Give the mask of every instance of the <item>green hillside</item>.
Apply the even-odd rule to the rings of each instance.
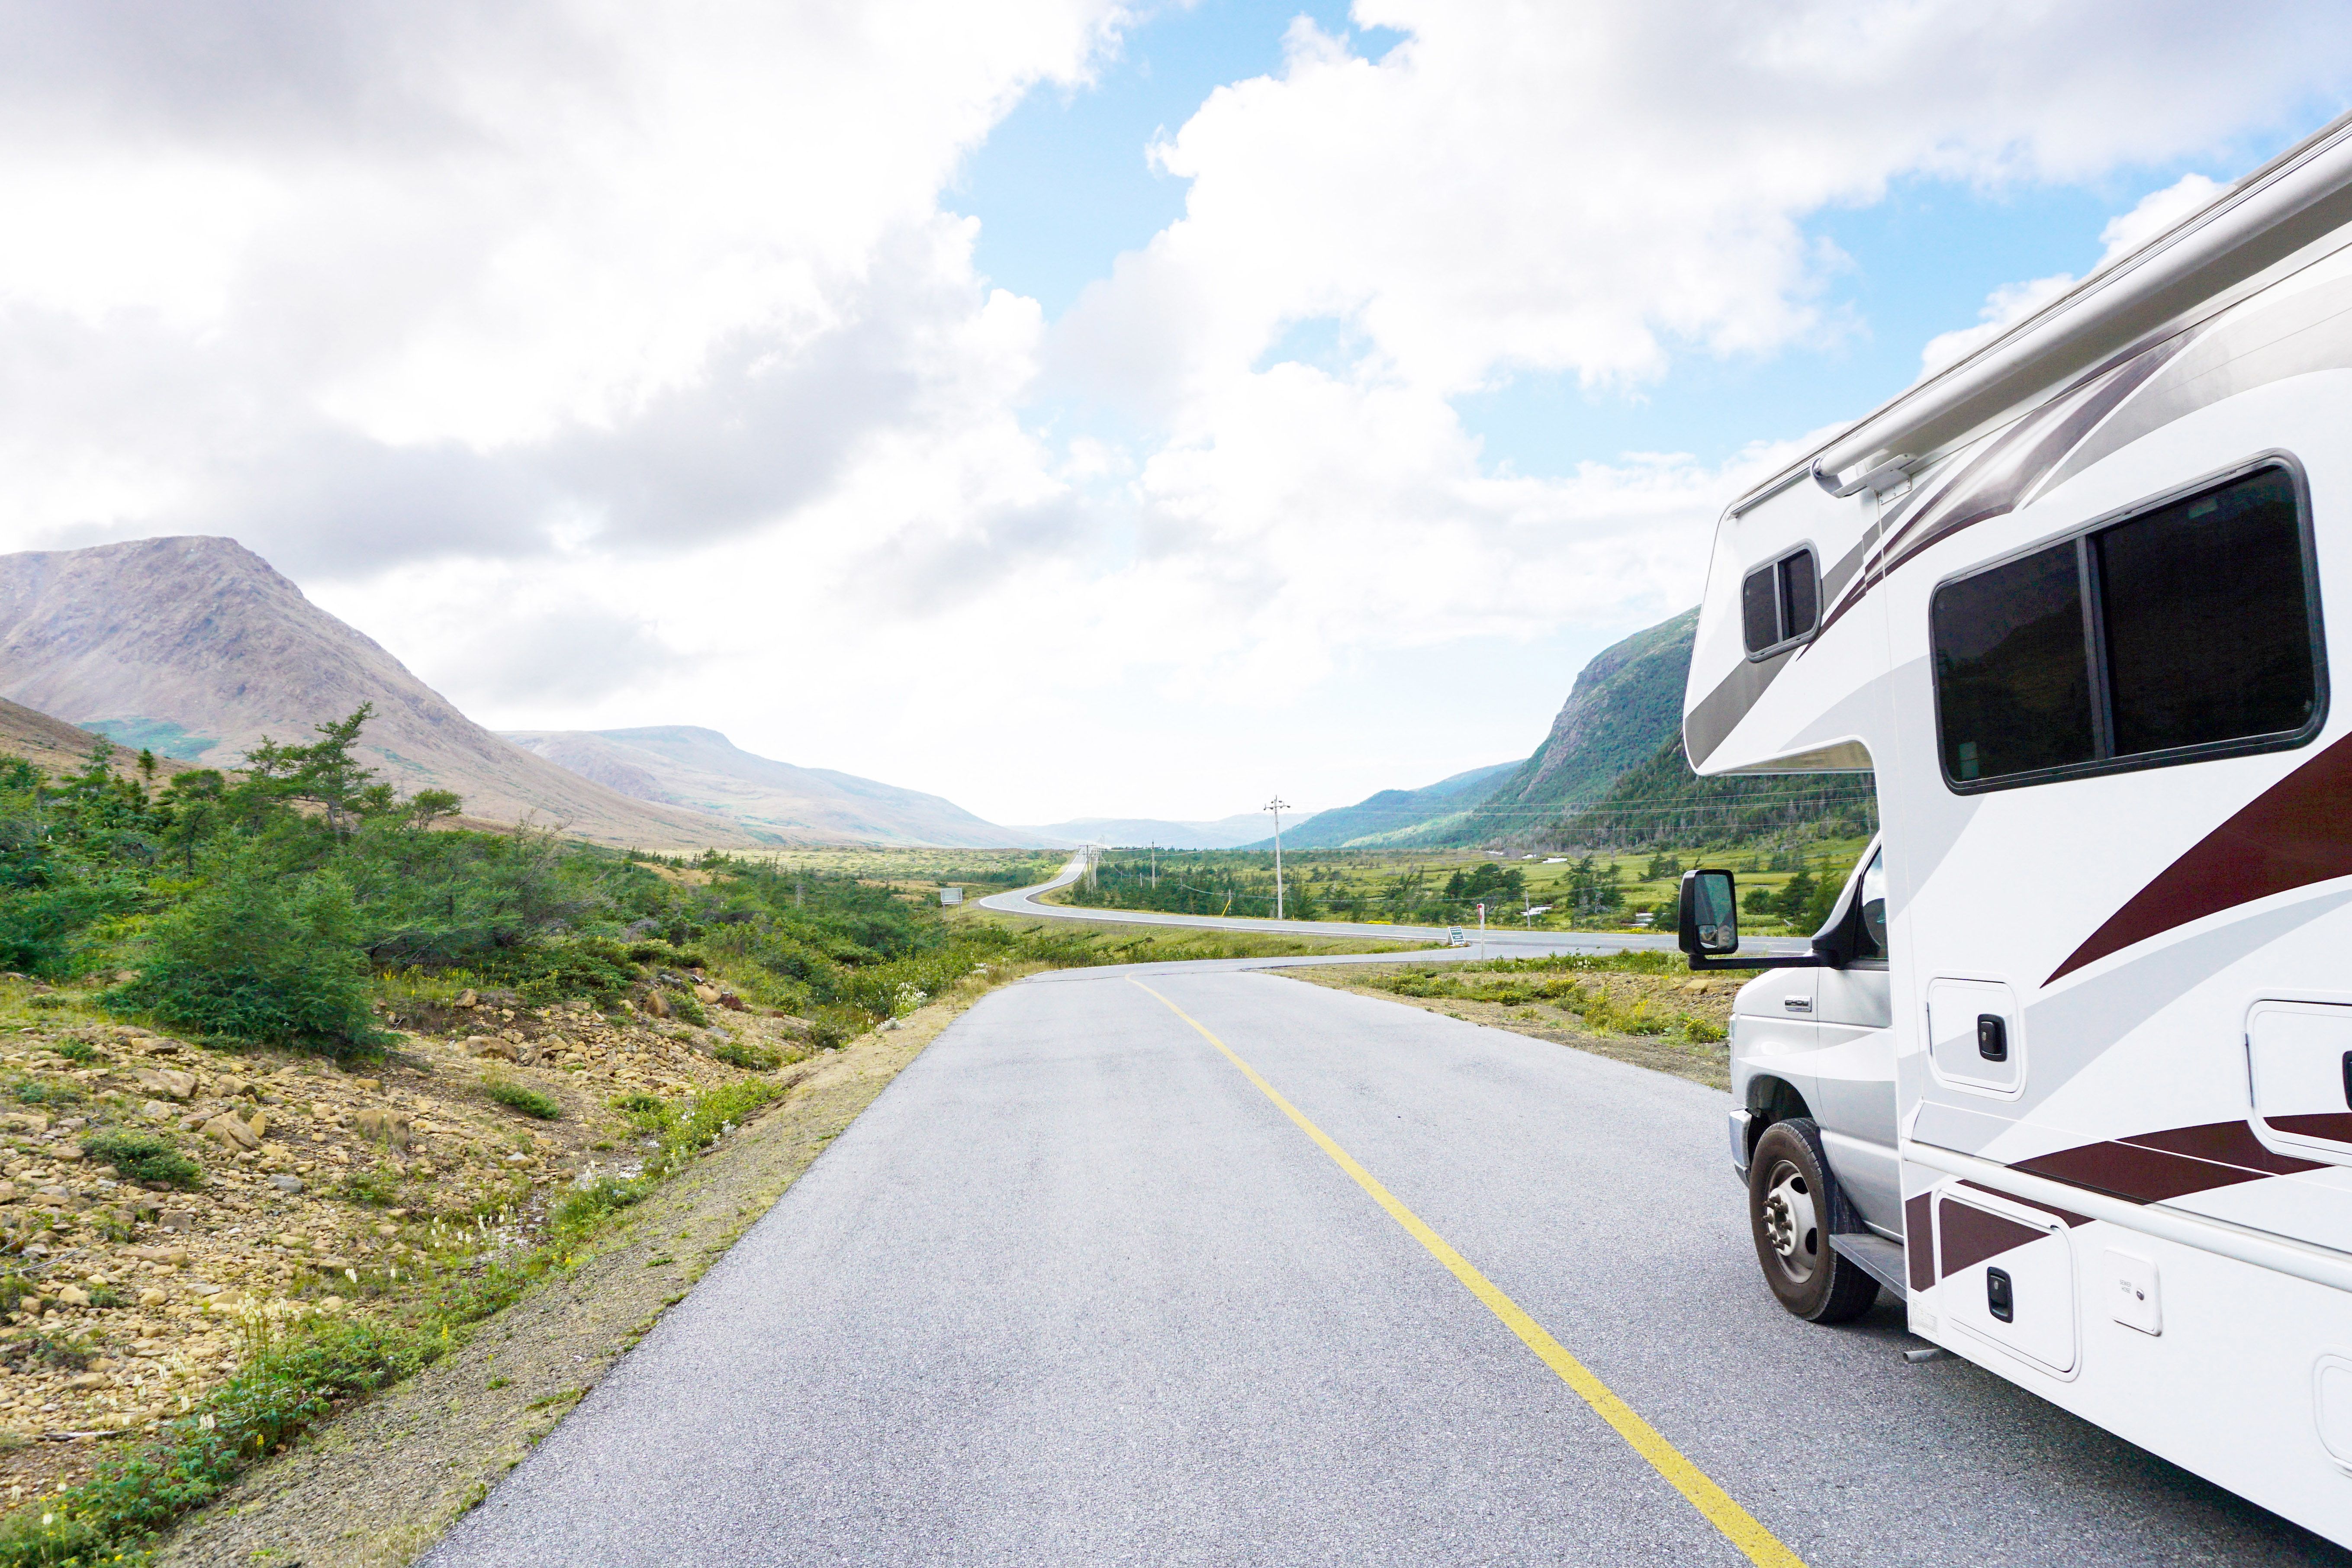
[[[1543,744],[1466,816],[1446,826],[1442,841],[1459,844],[1517,837],[1558,822],[1568,807],[1598,799],[1624,773],[1653,759],[1662,744],[1677,736],[1697,616],[1696,607],[1606,648],[1584,666]]]
[[[1876,827],[1874,774],[1866,773],[1809,773],[1698,777],[1688,765],[1678,732],[1639,765],[1622,773],[1601,796],[1565,815],[1539,835],[1548,842],[1601,849],[1720,846],[1771,838],[1843,838],[1865,837]]]
[[[1284,834],[1286,847],[1328,848],[1384,842],[1402,833],[1429,828],[1439,819],[1455,817],[1482,799],[1501,776],[1511,772],[1517,764],[1507,763],[1465,771],[1419,789],[1381,791],[1352,805],[1319,812]],[[1249,847],[1271,847],[1271,837]]]

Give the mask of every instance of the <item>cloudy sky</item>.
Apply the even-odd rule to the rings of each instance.
[[[0,548],[50,548],[180,531],[234,535],[495,727],[708,723],[756,752],[936,791],[1002,823],[1103,814],[1217,817],[1283,795],[1315,807],[1528,752],[1589,654],[1696,601],[1711,516],[1743,484],[1965,342],[2340,112],[2352,92],[2351,5],[2175,0],[1846,0],[1164,5],[1065,0],[460,5],[444,0],[0,0]]]

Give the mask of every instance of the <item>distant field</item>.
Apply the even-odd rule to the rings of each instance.
[[[1155,925],[1129,925],[1112,922],[1072,922],[1007,914],[968,905],[952,919],[1008,926],[1043,937],[1059,938],[1055,962],[1066,964],[1149,963],[1205,959],[1306,956],[1395,952],[1401,954],[1430,950],[1441,944],[1366,938],[1291,936],[1248,931],[1191,930]]]
[[[788,872],[796,869],[918,885],[929,889],[953,884],[987,890],[1033,885],[1051,879],[1067,860],[1067,851],[1039,849],[996,849],[851,847],[788,848],[742,854],[739,858]]]
[[[1727,853],[1674,849],[1633,853],[1506,856],[1477,850],[1307,850],[1284,854],[1285,913],[1293,919],[1474,926],[1483,901],[1489,927],[1560,931],[1670,929],[1682,871],[1696,865],[1725,866],[1738,874],[1744,902],[1760,889],[1772,908],[1748,908],[1743,923],[1754,934],[1812,931],[1868,841],[1852,837]],[[1274,854],[1256,851],[1148,851],[1123,847],[1104,853],[1092,879],[1052,897],[1082,907],[1261,918],[1275,913]],[[1800,876],[1799,912],[1779,908]]]

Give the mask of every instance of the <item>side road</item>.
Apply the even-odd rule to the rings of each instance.
[[[478,1330],[473,1339],[409,1381],[348,1413],[294,1452],[256,1468],[213,1506],[182,1524],[156,1553],[158,1564],[392,1568],[408,1562],[482,1497],[653,1324],[961,1009],[940,1003],[911,1016],[902,1029],[868,1035],[832,1056],[779,1105],[740,1129],[632,1212],[632,1219],[571,1270],[550,1279]]]
[[[1085,873],[1084,856],[1076,856],[1046,883],[991,895],[978,900],[983,909],[1036,918],[1104,924],[1156,926],[1443,943],[1449,939],[1450,928],[1347,921],[1316,921],[1175,914],[1158,911],[1087,908],[1044,901],[1042,895],[1070,885]],[[1519,957],[1564,952],[1609,952],[1630,949],[1674,950],[1677,944],[1673,933],[1526,931],[1496,924],[1484,935],[1486,957]],[[1749,942],[1744,950],[1759,952],[1801,952],[1806,945],[1802,941],[1782,938]],[[1464,951],[1475,957],[1476,948]]]

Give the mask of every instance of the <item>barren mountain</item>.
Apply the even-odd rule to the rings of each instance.
[[[750,847],[763,840],[732,821],[631,798],[522,751],[470,721],[371,639],[310,603],[297,587],[256,555],[226,538],[175,536],[78,550],[0,555],[0,697],[186,761],[232,767],[259,741],[310,742],[313,727],[373,701],[376,713],[362,740],[370,760],[403,795],[429,786],[457,791],[471,817],[546,824],[592,840],[656,848]]]
[[[509,731],[505,739],[601,785],[641,800],[689,808],[730,818],[763,837],[801,844],[861,840],[874,843],[960,847],[1011,847],[1045,842],[1036,832],[993,826],[940,797],[829,770],[800,767],[743,752],[718,731],[692,726],[660,726],[594,731]]]

